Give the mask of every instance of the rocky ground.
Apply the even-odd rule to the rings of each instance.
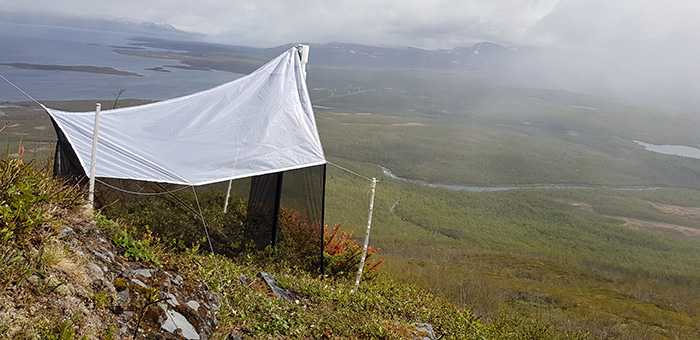
[[[0,333],[4,338],[27,339],[44,337],[48,334],[55,334],[57,339],[70,339],[84,337],[90,339],[209,339],[216,327],[216,314],[220,306],[219,297],[200,281],[191,279],[166,265],[159,266],[151,262],[135,262],[123,257],[124,250],[112,242],[97,226],[88,213],[70,217],[69,224],[59,227],[60,233],[57,238],[45,242],[41,249],[32,249],[32,255],[42,259],[43,269],[27,273],[27,277],[18,284],[3,287],[0,293]],[[2,254],[5,261],[12,260],[11,254]]]

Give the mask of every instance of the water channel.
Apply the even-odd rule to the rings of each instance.
[[[515,185],[509,186],[478,186],[456,185],[451,185],[430,183],[423,181],[400,177],[391,172],[391,170],[382,166],[383,173],[390,178],[436,188],[444,188],[457,191],[482,192],[501,191],[521,189],[593,189],[593,186],[577,185],[557,185],[553,184],[549,185],[546,184],[542,185],[525,185],[519,186]],[[656,189],[654,188],[634,188],[637,189]],[[634,189],[630,188],[628,189],[632,190]]]
[[[682,145],[657,145],[646,143],[639,141],[633,141],[647,150],[658,153],[678,156],[691,158],[700,159],[700,149],[693,147],[686,146]]]

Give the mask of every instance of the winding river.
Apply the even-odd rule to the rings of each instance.
[[[436,184],[423,181],[400,177],[391,172],[391,170],[381,165],[384,175],[390,177],[390,178],[436,188],[444,188],[458,191],[481,192],[501,191],[521,189],[591,189],[596,187],[581,185],[529,185],[515,186],[517,185],[509,186],[478,186],[456,185]],[[643,188],[646,189],[653,189],[651,188]]]
[[[430,187],[443,188],[459,191],[478,192],[484,192],[501,191],[523,189],[586,189],[605,188],[617,190],[649,190],[668,189],[663,187],[621,187],[597,186],[570,184],[562,184],[558,185],[554,184],[534,185],[523,185],[519,186],[515,185],[507,186],[477,186],[437,184],[401,177],[393,173],[387,168],[381,165],[384,175],[394,179],[418,184]],[[700,159],[700,149],[686,146],[676,145],[656,145],[637,141],[634,142],[650,151],[665,154]]]

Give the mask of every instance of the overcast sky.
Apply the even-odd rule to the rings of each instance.
[[[219,42],[267,47],[285,43],[306,41],[313,42],[345,41],[372,44],[406,45],[427,48],[448,48],[467,45],[480,41],[491,41],[512,46],[524,45],[576,47],[663,42],[675,39],[692,39],[697,41],[700,30],[700,1],[694,0],[393,0],[266,0],[196,0],[121,0],[117,1],[87,0],[0,0],[10,9],[28,9],[91,16],[101,16],[167,23],[182,30],[206,34]]]
[[[510,47],[532,46],[553,48],[566,52],[559,56],[537,60],[540,65],[553,66],[545,73],[536,75],[536,79],[548,79],[567,89],[607,86],[640,92],[660,89],[674,92],[683,91],[692,98],[700,89],[700,0],[372,0],[227,0],[109,0],[0,0],[5,8],[56,12],[76,15],[131,19],[170,24],[181,30],[206,34],[209,41],[230,44],[269,47],[286,43],[343,41],[377,45],[405,45],[430,49],[469,46],[476,42],[491,41]]]

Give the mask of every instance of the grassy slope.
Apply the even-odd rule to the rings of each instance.
[[[587,339],[586,334],[574,332],[563,334],[540,322],[504,316],[489,325],[482,324],[468,311],[458,309],[445,300],[416,287],[384,280],[365,281],[354,294],[347,294],[354,282],[348,279],[317,277],[290,267],[281,257],[268,251],[243,253],[237,258],[218,256],[218,261],[197,247],[179,248],[173,240],[163,240],[147,231],[116,224],[102,216],[96,216],[94,227],[101,229],[107,237],[126,249],[119,255],[142,261],[153,261],[173,275],[185,274],[185,281],[192,276],[206,281],[220,295],[222,304],[218,317],[218,328],[212,339],[227,339],[233,333],[252,339],[385,339],[412,338],[419,334],[412,323],[430,323],[441,339],[548,339],[552,338]],[[18,339],[113,339],[119,332],[104,309],[111,309],[114,297],[101,290],[101,286],[84,288],[96,290],[91,294],[92,304],[70,315],[69,321],[54,306],[76,298],[57,291],[65,272],[77,275],[88,272],[84,260],[93,254],[78,253],[58,241],[58,231],[79,215],[84,198],[75,188],[65,186],[15,159],[2,159],[0,163],[0,177],[3,189],[0,194],[3,203],[0,224],[0,286],[7,300],[21,303],[3,302],[0,307],[0,337]],[[261,269],[276,274],[279,284],[289,290],[295,298],[290,302],[275,298],[256,276]],[[45,277],[46,283],[29,280],[31,274]],[[166,294],[155,289],[155,299],[167,299]],[[87,214],[74,220],[89,225]],[[139,323],[139,315],[126,322]]]

